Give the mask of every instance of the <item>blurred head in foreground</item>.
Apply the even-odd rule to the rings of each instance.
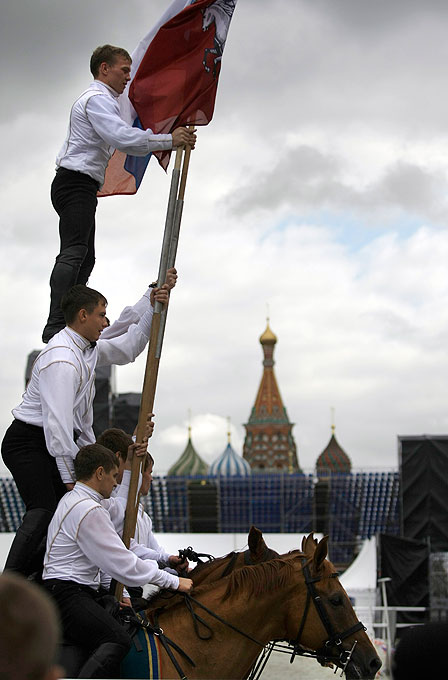
[[[56,680],[62,676],[62,669],[54,664],[60,629],[58,617],[55,606],[48,596],[36,586],[17,575],[6,572],[0,575],[0,680]]]

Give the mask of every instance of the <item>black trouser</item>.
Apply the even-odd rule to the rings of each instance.
[[[131,646],[131,638],[121,624],[105,609],[101,606],[100,601],[104,593],[96,591],[88,586],[81,585],[75,582],[56,579],[43,581],[45,587],[58,604],[64,637],[66,641],[82,646],[91,655],[82,668],[78,677],[88,678],[93,677],[111,678],[117,671],[121,660],[125,657]]]
[[[44,541],[49,523],[61,497],[66,493],[67,489],[61,478],[54,457],[47,451],[43,428],[15,420],[6,432],[2,444],[2,456],[5,464],[12,474],[21,497],[25,504],[26,512],[14,539],[4,569],[18,571],[27,576],[37,570],[42,564],[45,547]]]
[[[65,326],[65,322],[60,306],[61,300],[66,291],[74,285],[79,284],[86,284],[95,263],[95,250],[94,245],[98,182],[88,175],[61,167],[57,171],[51,187],[51,196],[52,204],[59,216],[60,252],[56,259],[50,279],[51,295],[50,312],[42,338],[44,342],[48,342],[51,337]]]

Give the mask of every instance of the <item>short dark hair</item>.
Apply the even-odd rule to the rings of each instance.
[[[0,676],[3,680],[44,680],[54,664],[60,635],[59,619],[55,605],[45,591],[16,574],[7,572],[0,575],[0,657],[1,661]]]
[[[76,456],[74,463],[75,476],[77,481],[85,481],[90,479],[94,473],[99,467],[103,467],[106,473],[109,473],[114,467],[118,467],[116,456],[106,447],[96,443],[82,447]]]
[[[123,48],[117,47],[109,44],[105,44],[96,48],[92,54],[90,61],[90,71],[95,79],[98,75],[101,63],[105,62],[112,67],[118,57],[122,57],[132,63],[132,59],[128,52]]]
[[[89,314],[93,312],[97,305],[101,303],[107,305],[107,299],[99,292],[82,284],[77,284],[69,289],[62,298],[61,306],[66,324],[72,323],[81,309],[85,309]]]
[[[122,460],[126,460],[129,446],[133,443],[132,437],[123,430],[118,428],[109,428],[102,432],[97,439],[97,443],[105,447],[114,453],[118,452]]]

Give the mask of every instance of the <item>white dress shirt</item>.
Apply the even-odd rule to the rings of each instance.
[[[148,303],[147,308],[137,324],[133,324],[122,334],[108,339],[100,337],[95,347],[91,348],[89,341],[81,336],[68,326],[53,337],[34,363],[31,376],[21,404],[11,411],[15,418],[26,423],[43,427],[47,449],[55,458],[63,483],[71,483],[75,482],[73,462],[80,447],[96,442],[92,427],[93,419],[93,401],[95,394],[95,366],[116,364],[124,365],[134,361],[144,348],[149,340],[153,309]]]
[[[100,187],[103,185],[105,172],[108,162],[115,149],[134,156],[145,156],[154,151],[172,149],[172,134],[153,134],[151,129],[144,130],[131,126],[121,118],[118,97],[118,93],[101,81],[95,80],[77,99],[71,108],[67,137],[56,158],[56,167],[62,167],[89,175],[99,183]]]
[[[44,563],[43,580],[54,579],[74,581],[98,590],[100,582],[100,569],[107,572],[119,582],[132,586],[142,586],[149,582],[163,588],[178,588],[179,582],[178,577],[159,569],[156,561],[139,559],[135,554],[127,549],[117,534],[111,519],[111,511],[117,514],[124,512],[126,500],[120,493],[116,498],[106,500],[97,492],[85,484],[77,482],[73,490],[67,493],[60,501],[48,529],[46,553]]]

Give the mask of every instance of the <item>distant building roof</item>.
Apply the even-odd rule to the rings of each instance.
[[[243,457],[250,465],[252,472],[297,472],[301,471],[298,461],[296,446],[292,432],[294,424],[290,422],[281,397],[274,371],[274,353],[277,337],[271,330],[268,318],[266,328],[259,339],[263,353],[263,373],[254,404],[247,423],[244,425],[246,432],[243,448]]]
[[[209,474],[219,476],[245,476],[250,475],[251,471],[249,463],[236,453],[229,442],[225,450],[217,459],[212,462],[209,469]]]
[[[351,473],[351,461],[349,457],[337,441],[334,432],[334,425],[332,425],[332,434],[327,446],[321,453],[316,462],[316,471],[318,475],[324,475],[330,473]]]
[[[167,476],[183,476],[208,475],[208,466],[202,459],[196,451],[191,440],[191,426],[188,429],[188,440],[186,448],[180,457],[168,471]]]

